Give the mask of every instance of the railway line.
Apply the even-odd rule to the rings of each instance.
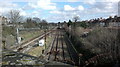
[[[34,42],[41,39],[50,34],[53,35],[54,38],[53,39],[51,43],[48,48],[43,52],[45,53],[43,53],[45,57],[43,58],[48,60],[51,61],[55,61],[64,63],[74,65],[76,65],[76,62],[78,65],[78,58],[79,60],[78,55],[73,46],[73,44],[72,46],[68,38],[69,37],[66,37],[65,29],[64,31],[62,28],[58,29],[57,28],[49,31],[45,34],[46,33],[41,34],[41,36],[31,39],[28,43],[28,41],[24,43],[21,44],[19,48],[19,46],[15,47],[17,49],[14,49],[20,52],[24,52],[28,50],[30,49],[30,46],[32,46]],[[29,46],[29,49],[28,48]]]
[[[54,38],[49,48],[47,49],[50,49],[45,52],[45,57],[46,55],[45,59],[52,61],[56,61],[65,63],[69,64],[73,64],[71,65],[75,64],[74,59],[72,56],[71,52],[71,48],[69,46],[68,42],[66,42],[65,37],[65,31],[61,29],[57,29],[59,30],[55,30],[57,31],[53,33],[56,33],[54,34]]]
[[[29,49],[27,49],[28,47],[34,45],[31,43],[34,43],[39,40],[50,34],[52,34],[50,33],[56,30],[54,29],[52,30],[47,31],[49,32],[43,33],[40,35],[36,37],[31,39],[31,40],[24,42],[14,47],[12,47],[13,51],[25,52],[25,51]]]

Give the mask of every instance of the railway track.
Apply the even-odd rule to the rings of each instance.
[[[64,56],[63,52],[64,54],[63,44],[63,42],[62,39],[63,41],[62,36],[62,32],[59,32],[59,36],[58,41],[59,39],[58,43],[58,47],[59,55],[58,53],[57,58],[61,59],[58,61],[62,61],[60,62],[64,61],[65,56]]]
[[[61,38],[61,43],[62,47],[63,51],[62,49],[63,60],[65,60],[65,53],[64,48],[65,46],[63,44],[63,39],[62,39],[64,35],[62,33]]]
[[[44,55],[48,55],[49,53],[48,60],[50,60],[50,56],[52,53],[54,46],[55,41],[57,38],[57,36],[56,36],[55,36],[53,40],[53,42],[52,42],[50,47],[51,47],[49,51],[48,49],[48,52]],[[56,32],[55,34],[56,35]]]
[[[53,34],[54,32],[54,36],[53,40],[48,48],[48,49],[45,50],[44,55],[46,56],[43,58],[51,61],[64,62],[62,63],[72,64],[72,65],[76,63],[74,62],[76,62],[74,58],[77,56],[75,54],[75,57],[73,52],[74,52],[73,46],[70,45],[70,43],[66,37],[65,31],[61,29],[56,29],[58,28],[55,29],[50,31],[45,34],[44,33],[40,36],[36,38],[32,39],[30,40],[32,41],[26,42],[20,45],[20,48],[19,46],[15,48],[18,48],[14,50],[16,50],[20,52],[23,52],[30,49],[27,49],[28,47],[34,45],[30,43],[32,43],[43,38],[44,37],[49,34]]]
[[[56,31],[54,40],[53,41],[51,45],[52,45],[49,52],[46,54],[49,54],[48,60],[51,60],[52,61],[56,59],[57,46],[58,44],[57,45],[58,41],[58,33],[57,35],[58,31]]]
[[[48,58],[47,59],[51,61],[56,61],[65,63],[70,64],[74,64],[72,57],[73,56],[69,53],[71,53],[69,47],[68,48],[69,44],[68,46],[66,42],[65,41],[65,37],[64,39],[65,33],[63,30],[57,29],[59,30],[56,30],[55,36],[51,44],[51,47],[49,49],[51,50],[48,51],[46,56],[48,56]]]
[[[59,43],[58,38],[59,40],[59,33],[61,32],[58,31],[56,42],[55,51],[54,49],[55,58],[54,59],[55,61],[58,60],[57,54],[59,54],[58,47]]]
[[[44,33],[28,41],[24,42],[17,46],[12,48],[14,52],[15,51],[24,52],[26,50],[27,50],[28,47],[34,45],[30,43],[34,43],[34,42],[43,38],[48,35],[56,29],[54,29],[49,31],[45,34],[46,33]]]

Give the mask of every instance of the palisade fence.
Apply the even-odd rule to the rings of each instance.
[[[75,65],[79,65],[79,59],[80,61],[78,54],[79,54],[77,50],[75,48],[72,43],[69,39],[68,36],[65,36],[65,38],[66,42],[70,42],[68,43],[70,44],[67,43],[68,49],[68,51],[71,53],[69,53],[71,57],[71,60],[74,61]]]

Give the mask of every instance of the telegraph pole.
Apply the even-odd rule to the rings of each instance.
[[[46,48],[46,28],[45,30],[45,50]]]
[[[46,33],[47,27],[45,25],[44,29],[45,35],[44,39],[45,37],[45,50],[46,48],[46,38],[47,34]]]

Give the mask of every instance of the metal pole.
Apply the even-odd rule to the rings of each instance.
[[[2,44],[4,50],[6,47],[6,43],[4,39],[2,42],[3,46]]]
[[[17,27],[16,29],[16,44],[19,44],[18,39],[19,32]]]
[[[80,53],[79,53],[78,57],[79,55],[79,67],[80,67],[80,66],[81,62],[80,64],[81,57],[84,55]]]
[[[79,57],[79,67],[80,67],[80,55]]]
[[[45,30],[45,50],[46,48],[46,28]]]
[[[72,34],[73,36],[72,29],[72,24],[71,27],[71,40],[72,38]]]

